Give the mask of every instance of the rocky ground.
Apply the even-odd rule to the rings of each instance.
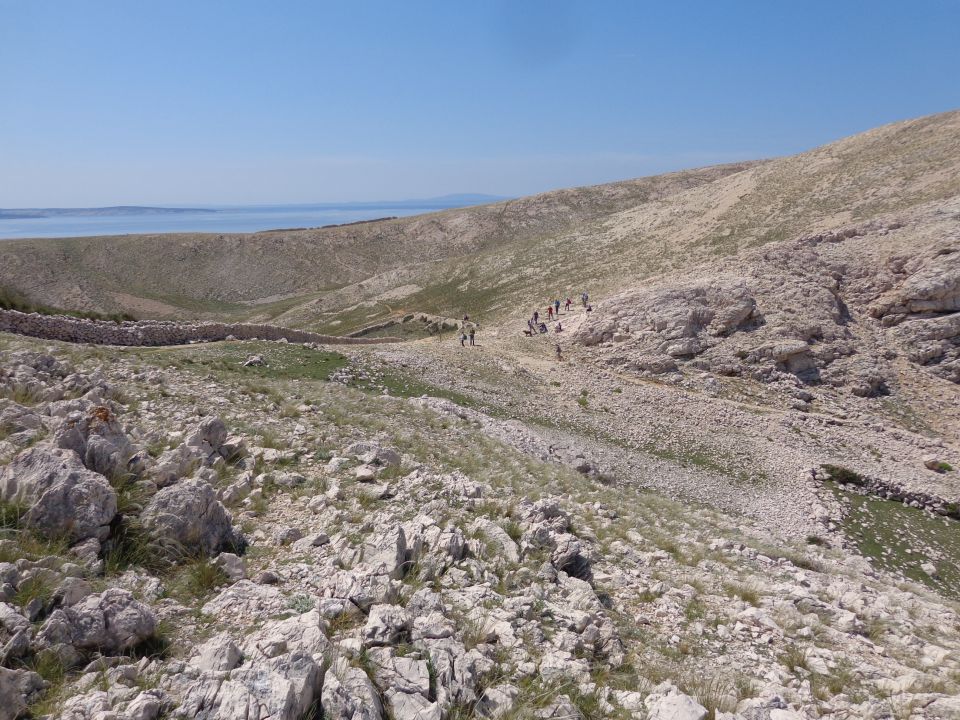
[[[507,718],[959,718],[960,625],[947,583],[955,557],[940,557],[919,576],[861,553],[846,523],[856,497],[825,481],[824,462],[885,479],[895,466],[929,490],[950,490],[953,472],[928,470],[921,460],[932,452],[946,465],[956,461],[951,443],[881,422],[867,398],[854,398],[845,418],[826,408],[795,410],[780,390],[752,380],[687,372],[668,382],[589,365],[591,349],[567,346],[568,358],[558,365],[548,347],[501,331],[472,351],[436,341],[349,350],[349,356],[280,343],[240,342],[157,349],[83,347],[0,335],[0,493],[2,512],[0,715],[84,719]],[[957,532],[952,520],[917,508],[925,520]]]
[[[366,337],[372,344],[331,351],[282,341],[244,340],[159,348],[72,345],[0,333],[0,718],[270,720],[462,720],[466,718],[635,718],[639,720],[960,718],[960,220],[960,114],[954,112],[890,125],[798,156],[555,192],[500,204],[346,228],[223,236],[133,237],[3,243],[0,304],[226,320],[250,319]],[[523,336],[529,312],[586,289],[595,296],[549,323],[549,335]],[[478,347],[461,347],[453,327],[465,313],[479,324]],[[79,323],[30,315],[37,327]],[[301,341],[317,337],[278,331],[269,338]]]

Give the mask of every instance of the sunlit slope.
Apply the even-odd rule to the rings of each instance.
[[[326,291],[349,286],[402,267],[430,269],[434,264],[456,258],[471,258],[516,242],[535,243],[589,224],[614,212],[720,178],[743,167],[732,165],[586,188],[557,191],[512,201],[400,219],[315,230],[267,232],[252,234],[169,234],[11,241],[0,244],[0,285],[33,302],[56,307],[105,311],[128,310],[144,316],[247,315],[265,310],[272,316],[297,303],[290,295],[309,300]]]
[[[44,305],[114,312],[124,310],[143,317],[221,316],[268,319],[286,324],[347,331],[405,312],[422,311],[453,316],[470,310],[494,319],[524,312],[527,305],[585,288],[607,294],[648,277],[763,244],[896,212],[960,193],[960,112],[955,111],[881,127],[799,155],[763,162],[726,165],[598,186],[558,191],[506,202],[401,219],[327,229],[249,234],[132,236],[0,242],[0,285]]]

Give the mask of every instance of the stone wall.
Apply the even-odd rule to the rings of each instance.
[[[822,481],[834,481],[848,490],[864,495],[869,495],[923,509],[931,513],[960,520],[960,502],[947,500],[933,494],[907,489],[895,482],[889,482],[878,478],[856,474],[832,476],[826,466],[811,471],[815,479]]]
[[[285,340],[296,343],[341,344],[368,344],[400,342],[400,338],[359,338],[332,336],[271,325],[259,324],[205,322],[142,321],[117,322],[81,319],[64,316],[54,316],[0,309],[0,332],[10,332],[44,339],[80,343],[127,346],[160,346],[238,339]]]

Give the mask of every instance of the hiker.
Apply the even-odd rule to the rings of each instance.
[[[541,322],[538,327],[539,329],[540,334],[544,334],[548,332],[547,326],[546,324]]]
[[[570,298],[568,298],[570,297],[566,298],[565,307],[565,311],[569,313],[570,309],[572,302]]]
[[[555,328],[555,333],[559,333],[563,331],[562,324],[561,322],[558,322]]]
[[[552,321],[553,317],[553,307],[552,305],[548,305],[547,310],[548,316],[548,320]]]
[[[554,302],[554,306],[555,314],[559,316],[560,304],[561,304],[559,299],[555,299]]]
[[[461,346],[464,347],[467,339],[467,334],[465,328],[461,331],[460,343],[461,341]]]
[[[560,343],[556,344],[556,355],[557,361],[562,361],[562,350],[560,344],[558,344]]]
[[[528,319],[527,325],[528,329],[525,334],[529,336],[533,336],[537,331],[535,323],[532,319]]]
[[[475,345],[475,341],[476,325],[471,325],[469,332],[469,343],[471,347]]]
[[[539,322],[539,314],[538,310],[535,310],[533,314],[533,321],[535,325]]]

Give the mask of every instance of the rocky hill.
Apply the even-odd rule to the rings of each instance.
[[[887,126],[792,158],[693,171],[382,223],[311,232],[212,237],[134,237],[0,243],[2,286],[44,306],[213,322],[115,324],[8,313],[8,328],[43,336],[0,333],[0,717],[246,720],[538,718],[669,720],[960,718],[960,112]],[[528,314],[569,296],[545,334],[524,335]],[[366,341],[324,349],[323,337],[280,327],[361,332]],[[478,345],[462,347],[453,319],[470,313]],[[59,341],[116,342],[128,347]]]
[[[0,286],[39,304],[74,310],[131,313],[142,318],[224,318],[269,321],[324,331],[347,331],[419,310],[458,318],[466,308],[502,318],[567,287],[588,287],[606,294],[665,271],[682,270],[700,261],[733,255],[742,249],[857,224],[957,195],[960,172],[960,113],[952,112],[886,126],[794,157],[715,167],[593,187],[565,190],[484,206],[361,225],[310,231],[214,235],[132,236],[3,242],[0,246]]]

